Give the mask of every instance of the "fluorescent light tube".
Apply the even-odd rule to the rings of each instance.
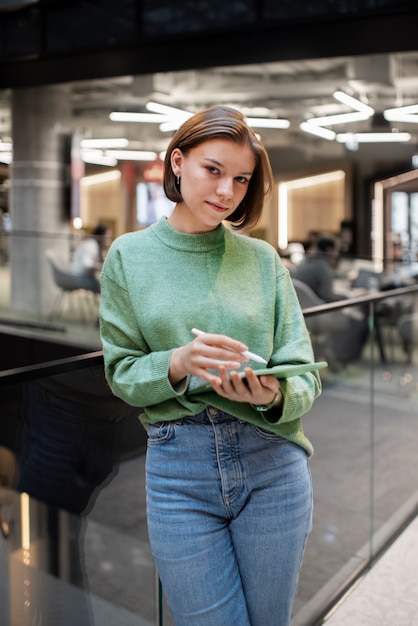
[[[184,120],[177,119],[179,120],[175,120],[164,122],[159,126],[160,131],[163,132],[168,132],[175,131],[180,127]]]
[[[128,160],[149,161],[153,161],[157,159],[157,153],[152,151],[126,150],[105,150],[105,156],[113,157],[119,160]]]
[[[414,123],[418,123],[418,115],[395,114],[390,114],[386,115],[384,112],[384,116],[387,121],[393,122]]]
[[[373,143],[388,142],[392,143],[397,142],[407,142],[411,139],[411,135],[407,133],[396,132],[392,133],[343,133],[337,134],[336,139],[338,143],[345,143],[353,140],[359,143]]]
[[[369,117],[375,113],[374,109],[368,105],[353,97],[341,91],[338,90],[334,92],[333,97],[340,102],[347,105],[351,107],[356,111],[364,113]]]
[[[111,121],[122,122],[152,123],[156,123],[159,124],[163,122],[172,120],[173,116],[165,116],[160,114],[148,113],[121,112],[111,112],[109,116]]]
[[[396,112],[404,114],[411,114],[418,113],[418,104],[413,104],[415,105],[410,105],[402,107],[397,107],[385,110],[384,113],[394,113]]]
[[[370,118],[370,114],[356,111],[357,112],[346,113],[326,116],[313,118],[309,119],[309,123],[313,125],[327,126],[337,124],[350,123],[355,122],[364,121]]]
[[[300,129],[304,131],[328,140],[334,140],[336,135],[334,131],[316,125],[309,122],[304,122],[300,124]]]
[[[414,123],[418,123],[418,115],[414,115],[418,113],[418,104],[402,107],[387,109],[383,112],[384,118],[389,121],[401,122]]]
[[[166,105],[150,101],[145,105],[148,110],[154,113],[158,113],[164,115],[172,117],[181,117],[186,119],[192,116],[193,114],[187,111]]]
[[[172,125],[169,127],[170,122],[167,122],[167,127],[161,128],[161,130],[165,131],[169,129],[174,130],[173,126],[179,119],[183,121],[191,117],[193,113],[180,109],[151,101],[146,104],[146,108],[154,113],[159,113],[172,118]],[[247,117],[246,119],[249,126],[253,127],[264,128],[286,129],[289,128],[290,124],[289,120],[272,118],[252,117]]]
[[[89,150],[83,149],[81,152],[81,156],[82,160],[86,163],[108,166],[113,166],[117,165],[117,159],[113,157],[105,156],[101,150],[92,150],[94,149]]]
[[[259,128],[282,129],[287,129],[290,125],[290,121],[286,119],[274,118],[265,118],[247,117],[246,120],[248,125],[252,127]]]
[[[98,148],[126,148],[129,144],[128,139],[124,138],[109,138],[107,139],[103,138],[101,139],[85,139],[81,140],[81,148],[89,148],[93,149]]]

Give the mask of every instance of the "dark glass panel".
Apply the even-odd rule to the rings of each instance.
[[[36,8],[26,10],[1,14],[1,39],[0,48],[2,55],[6,58],[13,58],[26,57],[39,54],[40,50],[41,31],[39,10]]]
[[[256,17],[256,2],[252,0],[238,0],[227,2],[223,0],[191,0],[175,3],[169,0],[144,0],[142,26],[144,35],[159,35],[171,33],[182,33],[186,34],[201,31],[207,31],[229,29],[234,29],[239,26],[252,24]]]
[[[134,40],[136,33],[136,2],[132,0],[120,0],[116,3],[111,0],[102,0],[98,2],[91,2],[80,0],[64,5],[50,6],[46,12],[46,39],[45,46],[47,52],[72,51],[80,49],[95,49],[109,46],[125,44]]]
[[[398,14],[405,10],[416,10],[416,2],[413,0],[318,0],[315,2],[308,0],[282,0],[278,3],[277,0],[263,0],[262,5],[262,20],[276,19],[286,21],[302,21],[307,19],[324,18],[333,19],[351,17],[364,17],[368,15],[380,15],[390,12]]]

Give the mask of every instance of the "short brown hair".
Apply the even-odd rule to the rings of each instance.
[[[184,122],[174,135],[167,149],[164,162],[164,189],[167,196],[172,202],[179,202],[183,200],[180,190],[176,184],[176,179],[171,166],[171,155],[174,149],[179,148],[185,155],[193,148],[204,142],[214,139],[226,139],[241,145],[250,147],[255,157],[256,165],[245,196],[234,212],[226,219],[231,222],[236,229],[255,226],[260,219],[266,197],[271,191],[273,184],[273,178],[271,166],[266,150],[253,131],[247,124],[243,115],[238,110],[225,106],[215,106],[194,115]]]

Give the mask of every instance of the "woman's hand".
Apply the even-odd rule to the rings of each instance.
[[[225,335],[203,333],[187,344],[173,350],[170,361],[169,376],[170,382],[174,385],[188,375],[196,376],[208,381],[211,385],[217,385],[216,389],[223,386],[225,375],[223,377],[220,371],[237,370],[242,362],[248,361],[247,357],[242,354],[247,349],[246,345]],[[207,370],[218,370],[219,376]]]
[[[245,378],[241,377],[238,372],[228,372],[225,367],[220,366],[219,372],[221,383],[215,382],[212,383],[213,388],[219,395],[234,401],[241,402],[247,402],[254,405],[268,405],[273,402],[277,394],[279,394],[277,405],[281,403],[282,399],[279,380],[270,375],[257,376],[254,370],[248,367],[244,369]]]

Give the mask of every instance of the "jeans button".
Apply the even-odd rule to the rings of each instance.
[[[211,416],[215,416],[219,414],[219,410],[216,408],[212,406],[209,406],[208,409],[208,411]]]

